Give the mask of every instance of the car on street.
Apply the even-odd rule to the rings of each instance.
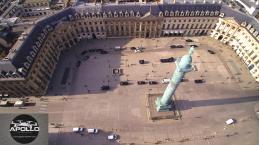
[[[118,135],[114,134],[110,134],[112,135],[108,135],[107,139],[110,140],[114,140],[118,139]]]
[[[194,80],[194,82],[199,84],[200,83],[205,83],[205,80],[203,79],[198,79]]]
[[[161,64],[162,63],[173,62],[175,61],[175,58],[173,57],[169,57],[171,58],[160,59]]]
[[[89,56],[85,56],[81,59],[84,61],[88,60],[90,57]]]
[[[130,50],[136,50],[136,47],[131,47]]]
[[[104,50],[100,51],[100,54],[108,54],[108,52]]]
[[[134,50],[135,53],[139,53],[143,52],[143,49],[138,48]]]
[[[194,44],[189,45],[192,47],[198,47],[198,45]]]
[[[145,60],[139,60],[139,64],[144,64],[145,62]]]
[[[87,53],[87,51],[85,50],[81,52],[81,55],[83,55]]]
[[[170,79],[166,78],[162,80],[161,83],[164,84],[168,84],[170,81]]]
[[[209,50],[207,51],[211,54],[215,54],[215,52],[211,50]]]
[[[86,129],[82,127],[74,127],[72,130],[72,132],[79,133],[84,131]]]
[[[180,48],[184,48],[184,46],[182,45],[178,45],[175,47]]]
[[[155,85],[159,83],[155,81],[149,81],[149,83],[148,81],[149,85]]]
[[[191,39],[187,39],[184,41],[189,42],[193,42],[193,40]]]
[[[184,48],[184,46],[182,45],[171,45],[170,48]]]
[[[129,85],[129,82],[125,81],[121,81],[120,84],[121,86],[128,85]]]
[[[144,81],[137,81],[138,86],[139,85],[143,85],[147,83]]]
[[[87,132],[91,134],[97,134],[98,133],[98,129],[92,128],[94,129],[87,129]]]
[[[79,67],[81,65],[81,61],[77,61],[76,66],[77,67]]]
[[[110,86],[106,85],[103,85],[101,88],[101,90],[110,90]]]

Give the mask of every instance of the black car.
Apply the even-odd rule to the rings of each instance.
[[[149,81],[149,83],[148,81],[149,85],[154,85],[159,83],[155,81]]]
[[[191,39],[187,39],[184,41],[189,42],[193,42],[193,40]]]
[[[110,90],[110,86],[107,86],[105,85],[101,87],[101,90]]]
[[[121,86],[125,85],[129,85],[130,84],[126,81],[121,81],[120,84]]]
[[[143,85],[147,83],[144,81],[137,81],[138,86],[139,85]]]
[[[99,52],[101,53],[99,54],[108,54],[108,52],[103,50]]]
[[[132,47],[129,49],[133,50],[136,50],[136,47]]]
[[[87,53],[87,51],[85,50],[81,52],[81,55],[83,55]]]
[[[196,83],[204,83],[206,81],[203,79],[197,79],[193,81]]]
[[[89,52],[96,52],[96,49],[89,49]]]
[[[81,61],[79,61],[76,63],[76,67],[79,67],[81,65]]]
[[[139,60],[139,64],[144,64],[146,62],[143,60]]]
[[[189,46],[193,47],[199,47],[197,45],[193,44]]]
[[[160,60],[161,63],[174,62],[175,60],[175,58],[173,57],[169,57],[171,58],[161,59]]]
[[[211,50],[209,50],[207,51],[211,54],[215,54],[215,52]]]
[[[175,45],[171,45],[170,48],[177,48],[177,46]]]
[[[104,50],[102,49],[97,49],[94,51],[98,52],[102,52]]]
[[[182,45],[178,45],[175,47],[180,48],[184,48],[184,46]]]

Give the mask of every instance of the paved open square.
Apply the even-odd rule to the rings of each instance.
[[[149,145],[153,144],[174,145],[182,144],[187,145],[222,145],[226,144],[231,145],[256,145],[259,141],[257,137],[259,134],[259,123],[254,110],[254,106],[259,102],[259,85],[253,81],[245,67],[230,48],[209,37],[193,37],[194,42],[190,43],[186,42],[184,37],[172,37],[170,38],[146,39],[137,38],[127,39],[83,40],[78,45],[63,53],[57,67],[49,88],[49,93],[41,99],[35,97],[36,106],[31,106],[24,109],[16,110],[28,112],[32,111],[45,112],[49,113],[49,123],[55,123],[62,124],[60,128],[54,128],[51,124],[49,127],[49,145],[56,145],[87,144],[92,145],[117,145],[121,144],[126,145]],[[146,99],[146,94],[150,93],[155,94],[163,93],[167,85],[160,82],[165,78],[170,78],[176,67],[174,63],[161,63],[159,59],[172,57],[178,58],[188,53],[189,44],[194,44],[198,45],[193,54],[193,65],[195,70],[185,75],[185,81],[181,83],[176,92],[176,102],[182,117],[178,120],[173,120],[169,119],[153,121],[148,119]],[[82,126],[86,128],[96,128],[100,129],[100,133],[96,134],[84,134],[80,135],[72,132],[72,127]],[[150,81],[150,80],[159,82],[155,85],[138,85],[136,81]],[[107,135],[114,133],[119,135],[118,141],[111,141],[107,140]],[[234,125],[226,126],[225,121],[230,118],[234,118],[238,121]],[[83,52],[92,49],[102,49],[108,52],[108,54],[101,54],[98,52]],[[136,53],[130,49],[132,47],[145,47],[142,53]],[[108,85],[112,88],[107,91],[100,90],[102,85]],[[113,69],[122,69],[122,75],[113,74]],[[205,83],[198,84],[194,83],[194,79],[204,79]],[[128,81],[131,85],[124,86],[120,86],[120,81]],[[184,48],[169,48],[174,44],[179,44],[184,46]],[[117,46],[127,48],[119,51],[113,50]],[[213,50],[216,54],[211,54],[206,50]],[[139,60],[145,60],[145,64],[139,64]]]

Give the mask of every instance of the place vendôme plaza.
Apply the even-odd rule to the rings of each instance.
[[[100,2],[86,3],[78,1],[72,6],[59,11],[57,13],[49,14],[38,20],[19,35],[18,39],[14,43],[8,53],[0,62],[0,94],[3,96],[17,97],[30,96],[43,96],[47,91],[54,71],[58,63],[62,51],[69,49],[83,39],[94,39],[119,38],[123,37],[128,38],[153,38],[179,36],[177,37],[194,36],[201,36],[206,35],[218,40],[219,43],[224,43],[230,46],[237,55],[247,67],[247,71],[253,77],[255,81],[259,82],[259,27],[258,20],[248,15],[246,15],[230,7],[219,0],[162,0],[155,2],[144,1],[138,2],[120,2],[110,3]],[[8,42],[0,40],[1,44],[8,46]]]

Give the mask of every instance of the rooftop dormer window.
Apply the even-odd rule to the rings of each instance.
[[[196,11],[195,14],[195,16],[199,16],[200,15],[200,11]]]
[[[194,16],[194,11],[191,11],[190,16]]]
[[[176,11],[175,14],[175,16],[179,16],[179,11]]]
[[[136,15],[136,17],[140,17],[140,15],[139,10]]]
[[[122,11],[119,12],[120,17],[123,17],[124,16]]]
[[[108,17],[111,18],[112,16],[112,14],[110,10],[108,13]]]
[[[201,11],[200,16],[204,16],[205,12],[203,11]]]
[[[118,17],[118,15],[116,11],[114,13],[114,17]]]
[[[134,11],[131,10],[130,12],[130,16],[133,17],[134,17]]]
[[[184,12],[182,11],[181,10],[180,16],[184,16]]]
[[[171,18],[173,15],[174,17],[174,12],[172,10],[170,13]]]
[[[167,16],[169,16],[169,12],[166,10],[164,15]]]
[[[163,12],[160,11],[159,14],[160,18],[161,17],[163,16]]]
[[[103,13],[103,17],[106,18],[107,16],[107,15],[104,11]]]
[[[210,16],[214,16],[214,12],[212,10],[210,13]]]
[[[126,10],[125,15],[127,18],[129,15],[129,14]]]
[[[209,14],[209,11],[206,11],[205,16],[209,16],[210,12]]]
[[[187,10],[185,13],[186,16],[189,16],[190,12]]]

